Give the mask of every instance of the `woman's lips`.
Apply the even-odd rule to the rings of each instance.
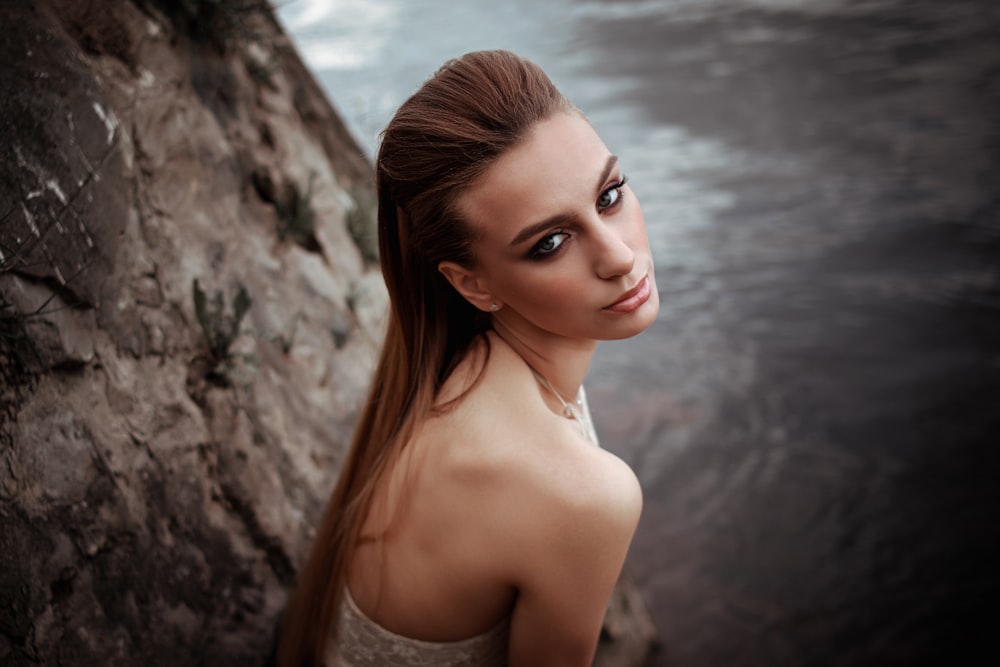
[[[607,311],[619,313],[629,313],[633,312],[643,305],[649,298],[651,289],[648,276],[645,276],[636,286],[627,292],[614,303],[604,308]]]

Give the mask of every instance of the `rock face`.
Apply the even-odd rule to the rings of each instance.
[[[7,2],[2,23],[18,27],[4,43],[3,139],[0,297],[5,338],[0,532],[0,660],[10,664],[257,664],[267,654],[277,616],[333,480],[371,369],[385,300],[380,278],[347,231],[355,202],[371,181],[369,167],[266,12],[253,15],[255,38],[224,48],[184,33],[154,5],[67,2]],[[193,281],[207,294],[207,312],[219,294],[229,315],[241,287],[252,302],[233,339],[214,353],[194,307]],[[224,339],[230,330],[224,317],[215,325]]]
[[[0,8],[3,26],[14,26],[1,43],[0,116],[4,160],[0,162],[0,651],[2,664],[129,665],[262,664],[271,646],[276,621],[332,485],[374,363],[387,298],[373,259],[372,170],[266,8],[254,0],[209,3],[49,0],[12,0]],[[650,640],[635,594],[617,598],[619,625],[612,623],[599,655],[604,664],[639,664]],[[214,8],[211,16],[185,14],[200,4]]]

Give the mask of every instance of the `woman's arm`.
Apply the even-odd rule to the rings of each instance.
[[[552,470],[545,486],[519,497],[516,504],[523,519],[521,537],[517,540],[518,552],[513,557],[517,569],[515,576],[518,592],[512,618],[509,655],[510,667],[588,667],[592,662],[607,604],[622,567],[641,509],[641,492],[635,475],[621,460],[606,452],[594,449],[582,462],[574,462],[573,471]]]

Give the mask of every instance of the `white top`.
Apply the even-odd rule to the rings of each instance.
[[[414,639],[391,632],[367,617],[357,606],[346,586],[340,616],[340,623],[337,641],[327,648],[326,667],[503,667],[507,664],[510,618],[506,618],[486,632],[466,639],[446,642],[432,642]]]

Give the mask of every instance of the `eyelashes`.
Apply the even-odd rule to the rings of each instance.
[[[546,258],[558,252],[561,247],[569,237],[569,233],[564,231],[557,231],[548,234],[539,241],[529,252],[528,258],[536,260]]]
[[[628,180],[627,176],[623,175],[621,179],[610,187],[601,193],[598,199],[598,209],[604,211],[613,207],[620,203],[624,194],[623,189]]]
[[[528,253],[527,258],[531,260],[544,260],[553,257],[559,253],[571,235],[566,230],[558,229],[547,234],[536,243]],[[598,211],[603,214],[615,209],[622,204],[625,194],[623,189],[628,181],[627,175],[622,175],[621,179],[602,191],[597,200],[596,205]]]

